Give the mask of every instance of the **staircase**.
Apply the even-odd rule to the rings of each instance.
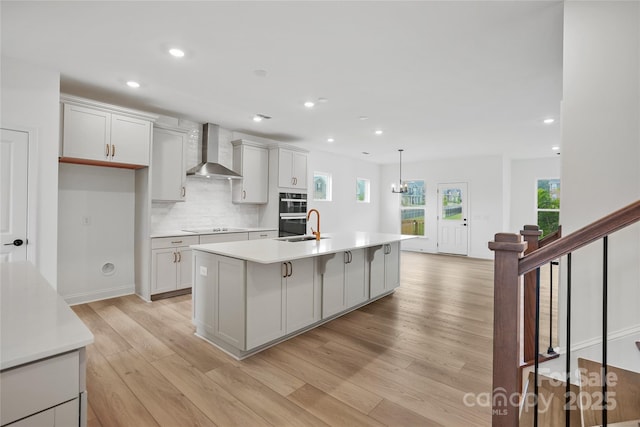
[[[526,252],[533,232],[518,234],[498,233],[488,247],[495,252],[494,277],[494,327],[492,425],[497,427],[540,426],[627,426],[640,427],[640,373],[635,372],[640,360],[640,336],[621,336],[619,330],[611,337],[608,328],[609,308],[608,293],[609,235],[640,221],[640,200],[570,234]],[[595,242],[602,242],[602,313],[592,313],[594,317],[602,319],[601,339],[590,347],[576,346],[571,342],[572,294],[580,292],[580,283],[571,285],[572,253]],[[561,258],[567,280],[563,284],[566,295],[566,328],[564,350],[552,360],[542,356],[539,346],[540,328],[540,273],[535,273],[541,266]],[[620,360],[620,351],[629,356],[635,367],[631,370],[610,364],[610,359]],[[531,364],[532,371],[523,379],[522,367]],[[523,359],[525,353],[533,360]]]
[[[567,386],[563,380],[539,374],[536,394],[534,371],[529,373],[523,394],[519,423],[520,427],[535,427],[535,396],[538,396],[537,425],[548,427],[582,427],[601,426],[603,410],[601,363],[586,359],[578,358],[579,384],[570,384],[569,418],[565,410]],[[607,420],[609,426],[640,426],[640,373],[631,371],[608,365],[608,403]]]

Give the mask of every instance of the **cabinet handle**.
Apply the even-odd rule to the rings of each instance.
[[[177,241],[171,241],[172,244],[178,244],[184,242],[181,240]]]
[[[177,261],[177,254],[175,251],[173,254],[173,263],[176,263]]]
[[[352,253],[351,251],[347,252],[349,253],[349,263],[352,263]]]
[[[181,262],[181,252],[177,252],[178,262]]]
[[[108,157],[110,157],[110,145],[108,144],[106,144],[106,152],[105,156]]]
[[[242,198],[243,200],[246,199],[246,190],[243,190],[243,194]]]
[[[291,277],[293,273],[292,263],[291,262],[287,262],[287,263],[289,266],[289,273],[287,277]]]
[[[112,144],[111,147],[111,156],[112,158],[115,157],[116,149],[115,144]]]
[[[295,179],[293,176],[291,179],[291,184],[294,185],[295,185]]]
[[[344,253],[344,263],[347,264],[349,263],[349,253],[350,252],[346,251]]]
[[[282,272],[282,277],[285,278],[287,277],[288,273],[288,267],[286,262],[283,262],[282,265],[283,268],[284,266],[284,272],[280,271]]]
[[[181,197],[184,197],[182,198],[186,197],[186,187],[183,186],[181,189]]]

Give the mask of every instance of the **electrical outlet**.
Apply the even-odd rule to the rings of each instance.
[[[91,224],[91,218],[88,216],[82,216],[81,222],[83,226],[84,225],[87,226]]]
[[[200,266],[199,271],[199,272],[201,276],[206,276],[208,275],[208,271],[207,267],[204,266]]]

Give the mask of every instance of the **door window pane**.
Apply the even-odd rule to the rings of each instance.
[[[444,220],[462,220],[462,192],[460,189],[450,188],[443,191],[442,196],[442,209],[441,218]]]

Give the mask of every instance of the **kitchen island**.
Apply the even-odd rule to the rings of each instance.
[[[242,359],[391,293],[400,285],[400,241],[412,237],[396,234],[352,232],[335,234],[323,234],[321,240],[307,240],[302,236],[285,239],[272,239],[199,245],[193,245],[193,305],[196,334],[237,358]]]

